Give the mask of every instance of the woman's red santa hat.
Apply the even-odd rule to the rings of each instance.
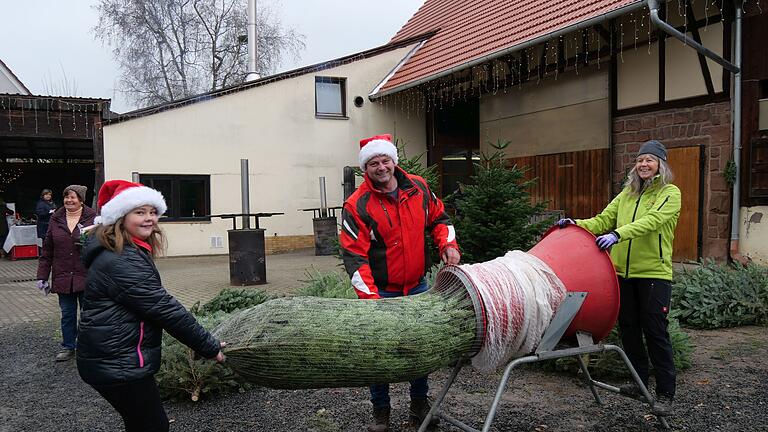
[[[135,183],[122,180],[111,180],[104,183],[100,189],[98,195],[98,206],[100,209],[100,216],[97,217],[95,223],[100,223],[106,225],[111,225],[134,209],[146,205],[153,206],[157,211],[158,215],[164,214],[167,209],[167,206],[163,196],[159,191],[143,185],[139,183]]]
[[[391,134],[383,134],[360,140],[359,162],[361,170],[365,171],[366,165],[369,160],[375,157],[384,155],[387,156],[397,165],[398,161],[397,149],[392,142]]]

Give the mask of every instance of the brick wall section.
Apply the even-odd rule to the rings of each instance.
[[[698,146],[704,146],[704,168],[703,219],[702,252],[703,256],[723,260],[727,259],[730,233],[731,192],[723,176],[726,164],[732,155],[731,126],[731,103],[727,101],[688,108],[671,109],[649,113],[622,116],[614,118],[612,135],[613,149],[613,193],[620,191],[622,181],[633,164],[637,152],[642,143],[651,139],[656,139],[664,143],[667,148]]]
[[[295,236],[267,236],[265,239],[265,251],[267,255],[277,253],[286,252],[299,249],[310,248],[314,248],[314,235],[297,235]]]

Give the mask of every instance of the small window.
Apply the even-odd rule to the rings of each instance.
[[[346,79],[334,77],[315,77],[315,98],[316,104],[315,108],[316,116],[325,117],[346,118]]]
[[[750,143],[750,159],[748,168],[749,178],[749,197],[763,199],[768,198],[768,138],[754,137]]]
[[[140,182],[161,192],[165,198],[168,208],[161,221],[203,220],[210,220],[210,179],[210,175],[186,175],[140,174]]]

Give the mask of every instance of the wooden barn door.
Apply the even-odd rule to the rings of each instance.
[[[702,147],[694,146],[668,149],[668,162],[674,174],[674,183],[681,191],[682,196],[681,211],[675,234],[673,252],[673,261],[695,260],[699,259],[699,230],[701,171],[700,173]]]
[[[547,211],[562,211],[566,216],[580,219],[589,218],[601,212],[610,200],[609,163],[610,154],[607,148],[573,152],[512,158],[507,159],[508,166],[514,165],[527,168],[525,180],[537,179],[529,191],[533,202],[547,202]]]

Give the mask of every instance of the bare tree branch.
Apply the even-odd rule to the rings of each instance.
[[[95,7],[99,17],[98,24],[93,29],[96,39],[109,46],[122,71],[118,89],[139,107],[167,102],[242,82],[247,69],[247,51],[239,38],[247,33],[247,0],[98,0]],[[304,36],[282,25],[269,5],[262,1],[259,5],[257,28],[259,51],[257,61],[258,73],[268,75],[274,72],[286,56],[295,57],[304,46]]]

